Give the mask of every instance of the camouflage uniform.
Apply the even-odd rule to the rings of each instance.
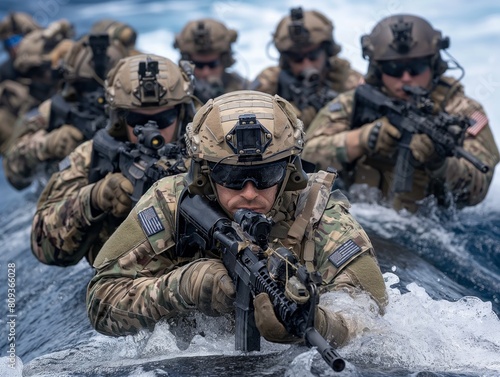
[[[227,71],[227,68],[231,67],[235,62],[231,45],[237,40],[238,35],[236,31],[232,29],[228,29],[224,24],[216,20],[208,18],[189,21],[175,37],[173,47],[179,50],[181,54],[181,59],[191,61],[193,60],[192,56],[196,54],[201,55],[208,56],[213,54],[218,55],[218,60],[223,68],[220,77],[213,76],[208,79],[200,79],[200,77],[195,77],[196,82],[194,94],[200,101],[202,105],[209,99],[227,93],[248,88],[249,82],[236,72]],[[193,73],[197,76],[196,69]]]
[[[172,272],[179,266],[202,256],[197,255],[192,259],[175,257],[176,211],[177,201],[184,187],[183,174],[160,180],[146,193],[127,218],[103,247],[94,265],[97,270],[96,275],[89,284],[87,296],[88,314],[93,325],[99,332],[114,336],[132,334],[143,328],[152,329],[158,320],[172,318],[187,309],[183,307],[173,307],[165,296],[170,295],[178,295],[177,281],[172,278]],[[381,310],[385,307],[387,298],[384,283],[379,270],[369,238],[360,226],[349,213],[349,202],[336,190],[328,200],[327,209],[322,216],[314,236],[316,268],[323,276],[322,292],[344,289],[352,291],[365,290],[377,301]],[[275,227],[274,238],[270,243],[271,248],[287,244],[286,233],[293,219],[298,192],[285,193],[282,207],[276,217],[282,219]],[[154,208],[165,230],[148,238],[139,224],[138,213],[150,207]],[[338,269],[327,259],[337,248],[350,240],[354,240],[360,248],[360,252]]]
[[[51,173],[57,170],[57,161],[53,161],[45,162],[42,156],[44,152],[45,141],[50,113],[51,100],[47,100],[37,108],[31,111],[22,118],[17,126],[6,153],[3,159],[3,166],[6,177],[11,185],[15,188],[19,190],[26,188],[37,178],[39,172],[44,177],[50,176]]]
[[[324,85],[338,93],[342,93],[353,89],[364,82],[363,76],[358,72],[352,69],[348,61],[337,56],[329,57],[328,69]],[[278,66],[266,68],[260,73],[252,84],[252,89],[271,94],[283,95],[280,92],[279,76],[282,68]],[[317,113],[312,107],[308,107],[305,112],[295,108],[300,119],[303,121],[306,128],[310,125]],[[293,101],[289,101],[294,105]]]
[[[95,183],[89,184],[89,173],[91,165],[93,142],[90,140],[80,145],[68,156],[70,164],[62,170],[53,174],[40,197],[38,203],[32,226],[31,240],[32,250],[38,260],[49,265],[67,266],[77,264],[84,256],[91,266],[98,252],[104,243],[115,230],[122,220],[114,217],[110,214],[102,213],[96,217],[92,215],[90,200],[90,194]]]
[[[338,97],[322,109],[307,132],[306,142],[303,154],[304,159],[318,164],[321,169],[332,166],[339,170],[347,185],[362,183],[379,188],[384,197],[388,199],[393,180],[394,160],[376,155],[370,156],[366,155],[351,164],[347,162],[344,143],[347,131],[351,130],[350,121],[352,113],[354,90]],[[490,167],[489,173],[482,173],[465,160],[454,157],[448,157],[443,168],[435,172],[426,171],[423,167],[416,168],[411,192],[397,194],[393,204],[396,209],[406,208],[414,212],[417,208],[416,202],[432,194],[443,200],[444,191],[451,191],[458,206],[471,206],[479,203],[485,198],[494,173],[494,167],[499,161],[499,153],[490,128],[487,123],[478,134],[474,136],[468,133],[464,142],[464,149],[478,158]],[[464,115],[469,117],[474,113],[486,116],[481,104],[465,96],[462,85],[453,85],[455,79],[443,77],[437,87],[431,94],[431,99],[436,103],[441,103],[446,96],[450,96],[444,111],[452,115]]]
[[[7,80],[0,83],[0,156],[3,156],[7,152],[9,141],[14,131],[17,119],[27,113],[31,109],[36,107],[40,102],[29,94],[29,90],[26,86],[11,80]]]
[[[274,248],[282,246],[291,250],[309,271],[318,271],[322,277],[321,292],[344,290],[353,293],[364,291],[374,299],[381,313],[387,302],[384,282],[369,239],[361,227],[349,213],[349,202],[339,191],[330,192],[336,174],[323,171],[307,176],[303,170],[300,159],[296,157],[303,145],[303,127],[289,103],[282,98],[254,91],[237,91],[210,100],[197,113],[187,129],[186,138],[191,164],[188,173],[164,178],[155,183],[141,199],[103,247],[94,263],[97,273],[88,286],[87,305],[90,321],[97,331],[114,336],[133,334],[143,328],[152,329],[160,319],[178,318],[196,309],[203,312],[205,305],[190,304],[182,293],[186,287],[201,286],[200,291],[211,290],[201,282],[207,272],[203,267],[192,274],[185,271],[189,266],[219,263],[220,255],[214,250],[193,252],[194,256],[180,257],[176,255],[178,208],[181,193],[186,189],[192,194],[217,199],[223,209],[224,204],[214,191],[216,185],[229,185],[251,177],[267,187],[277,187],[273,205],[266,206],[267,215],[275,221],[269,237],[269,247]],[[336,344],[343,344],[354,334],[342,313],[330,313],[337,319],[331,322],[342,328]],[[207,170],[208,164],[222,161],[217,166],[239,175],[220,183]],[[238,152],[252,154],[251,135],[257,140],[255,152],[257,161],[239,160],[233,148],[243,142],[249,143]],[[279,184],[274,181],[276,175],[284,177]],[[210,305],[215,306],[213,295],[209,293]],[[349,246],[353,246],[345,255],[340,251]],[[274,170],[276,163],[282,164],[279,171]],[[216,309],[207,315],[218,315]],[[261,133],[256,137],[257,126]],[[253,171],[254,164],[261,165]],[[253,117],[250,123],[243,123]],[[341,260],[335,260],[342,254]]]

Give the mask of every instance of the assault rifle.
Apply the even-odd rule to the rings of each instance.
[[[150,121],[144,125],[136,125],[133,132],[138,138],[138,143],[116,141],[106,130],[100,130],[93,139],[93,148],[89,178],[90,183],[97,182],[110,172],[120,172],[132,183],[134,190],[130,198],[135,204],[145,192],[158,180],[164,177],[185,172],[183,154],[180,147],[173,143],[166,144],[158,129],[156,122]]]
[[[289,72],[282,69],[279,75],[279,89],[278,91],[282,97],[292,102],[300,110],[302,110],[309,106],[313,106],[318,111],[330,101],[337,97],[338,93],[335,91],[329,88],[322,82],[320,72],[312,67],[308,69],[305,69],[299,77],[295,77]]]
[[[178,230],[176,252],[178,257],[190,257],[197,251],[220,250],[223,263],[234,282],[237,290],[235,304],[235,348],[244,352],[260,350],[260,334],[255,323],[253,303],[253,297],[263,292],[268,294],[273,305],[276,315],[289,333],[302,338],[308,347],[315,347],[330,367],[335,371],[342,371],[346,363],[314,327],[314,318],[319,298],[317,286],[322,280],[318,272],[309,274],[304,266],[299,264],[291,252],[283,247],[273,250],[268,247],[267,241],[273,222],[261,214],[245,209],[238,210],[232,222],[217,204],[197,195],[191,195],[185,190],[181,195],[177,213]],[[296,269],[295,275],[287,274]]]
[[[357,128],[363,125],[374,121],[382,116],[386,116],[391,124],[398,128],[401,134],[398,146],[393,186],[392,191],[396,193],[411,191],[414,171],[417,162],[413,157],[410,148],[410,144],[413,134],[421,133],[425,134],[432,140],[437,154],[443,158],[453,156],[466,159],[477,169],[484,173],[488,172],[489,167],[464,149],[463,145],[467,128],[473,124],[471,119],[463,116],[451,115],[443,111],[436,114],[432,114],[433,104],[428,96],[428,92],[418,87],[405,86],[402,88],[414,98],[412,103],[399,100],[394,100],[388,97],[375,87],[366,84],[356,87],[354,98],[353,117],[351,121],[352,128]]]
[[[67,124],[74,126],[83,134],[86,140],[91,140],[97,131],[105,127],[107,123],[107,119],[104,108],[105,104],[103,87],[96,90],[82,94],[78,101],[74,103],[66,101],[60,94],[54,95],[51,99],[51,105],[48,129],[46,130],[49,132]]]

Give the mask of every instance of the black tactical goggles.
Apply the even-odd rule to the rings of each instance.
[[[164,129],[172,125],[176,120],[178,116],[178,110],[176,106],[175,108],[169,109],[156,114],[145,114],[137,113],[132,111],[128,111],[125,116],[127,124],[133,127],[137,125],[145,125],[149,121],[155,121],[157,124],[159,129]]]
[[[409,73],[412,76],[416,76],[421,74],[430,68],[430,62],[429,58],[423,58],[419,59],[415,59],[407,61],[386,61],[380,62],[381,71],[385,74],[394,77],[398,78],[402,77],[405,71]]]
[[[322,51],[323,51],[323,47],[321,46],[316,49],[313,50],[306,53],[287,52],[285,53],[289,60],[290,59],[292,62],[297,63],[302,63],[306,58],[310,61],[315,61],[319,58]]]
[[[219,59],[214,60],[206,62],[194,61],[193,62],[193,63],[197,69],[202,69],[206,66],[211,69],[217,68],[221,63]]]
[[[247,182],[252,182],[258,190],[263,190],[271,187],[283,181],[286,175],[287,163],[286,159],[263,165],[231,165],[219,163],[210,163],[211,172],[210,175],[214,182],[226,188],[234,190],[242,190]]]

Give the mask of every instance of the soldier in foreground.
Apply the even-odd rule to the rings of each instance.
[[[181,59],[191,61],[194,65],[195,87],[195,95],[203,105],[209,98],[214,98],[222,94],[237,90],[247,89],[248,85],[247,80],[242,77],[237,73],[228,70],[235,62],[233,56],[232,45],[237,39],[238,34],[235,30],[229,29],[222,23],[216,20],[206,18],[189,22],[175,38],[174,47],[180,51]]]
[[[337,56],[341,49],[340,45],[335,42],[333,35],[333,23],[323,14],[317,11],[304,11],[300,7],[291,9],[290,15],[283,18],[279,23],[273,35],[274,45],[280,54],[279,66],[266,68],[260,73],[251,85],[251,89],[271,94],[277,94],[291,102],[304,124],[306,130],[319,110],[328,102],[334,98],[340,93],[352,89],[364,81],[361,74],[352,69],[348,61]]]
[[[465,95],[463,86],[456,79],[444,76],[449,64],[441,58],[440,51],[449,47],[449,40],[424,19],[418,16],[402,14],[385,18],[376,25],[370,34],[361,37],[363,56],[370,61],[365,85],[339,96],[320,111],[307,133],[303,157],[323,168],[332,166],[339,170],[347,189],[366,186],[377,189],[379,196],[395,208],[416,211],[422,198],[434,196],[441,205],[455,204],[459,207],[476,205],[486,197],[495,166],[499,161],[499,152],[491,131],[486,113],[479,103]],[[418,130],[419,126],[426,126],[426,131]],[[375,98],[382,99],[377,105]]]
[[[203,205],[189,208],[201,222],[212,213],[204,207],[217,208],[228,219],[236,219],[238,210],[269,218],[273,224],[267,239],[259,239],[259,244],[268,244],[268,253],[279,249],[303,264],[309,273],[317,277],[319,292],[344,290],[353,294],[366,293],[374,300],[376,309],[383,312],[387,302],[384,282],[370,241],[361,227],[349,213],[349,203],[339,191],[330,192],[336,173],[323,171],[308,177],[302,168],[300,155],[303,145],[303,126],[289,103],[280,97],[254,91],[235,91],[210,100],[200,109],[187,129],[186,138],[191,164],[188,172],[160,180],[144,195],[124,221],[103,247],[94,263],[97,273],[89,284],[87,295],[88,314],[93,327],[103,334],[119,336],[137,333],[141,329],[152,329],[159,320],[184,317],[195,310],[212,317],[234,312],[236,291],[219,249],[203,249],[190,242],[191,228],[181,210],[187,200],[200,200]],[[299,338],[290,334],[276,316],[269,295],[261,292],[250,305],[255,308],[255,322],[259,333],[269,341],[281,343],[299,342]],[[334,312],[320,305],[314,306],[315,318],[314,325],[320,334],[334,347],[344,345],[354,334],[341,308]],[[208,242],[216,235],[209,232]]]
[[[137,143],[142,134],[135,132],[136,126],[142,127],[151,121],[156,122],[156,135],[149,141],[153,144],[162,140],[168,143],[181,139],[186,123],[192,119],[192,84],[178,66],[169,59],[153,55],[134,55],[120,60],[107,77],[105,87],[110,119],[107,128],[97,133],[94,139],[80,144],[60,165],[60,171],[54,174],[40,196],[32,225],[31,244],[34,255],[44,264],[66,266],[77,264],[84,257],[92,264],[100,248],[128,214],[134,204],[131,196],[136,188],[115,163],[122,155],[116,153],[116,159],[107,160],[103,166],[99,163],[95,165],[103,155],[112,154],[113,150],[125,150]],[[141,171],[143,159],[133,159],[129,166],[135,174]],[[180,165],[176,165],[177,170],[185,170],[182,160]],[[131,151],[132,156],[142,150],[136,148]],[[104,146],[101,151],[96,144],[100,141]],[[180,163],[175,159],[172,164]]]

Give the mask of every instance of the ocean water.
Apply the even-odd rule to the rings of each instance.
[[[0,376],[7,376],[296,376],[500,376],[500,238],[500,177],[497,173],[484,203],[467,209],[442,211],[431,208],[418,214],[401,213],[373,204],[353,203],[352,212],[372,237],[386,281],[390,304],[384,317],[372,313],[366,299],[330,294],[322,298],[324,305],[349,307],[354,321],[363,323],[355,340],[338,351],[349,363],[341,374],[330,371],[313,349],[263,342],[262,351],[244,355],[234,350],[234,338],[224,330],[228,324],[224,319],[196,317],[197,328],[172,328],[167,324],[159,324],[154,331],[121,338],[111,338],[96,333],[89,324],[85,309],[85,289],[94,271],[84,261],[74,267],[62,268],[42,265],[31,254],[29,238],[32,217],[36,207],[37,187],[31,187],[21,192],[11,189],[0,170]],[[189,19],[209,16],[220,19],[240,33],[235,45],[236,71],[252,80],[263,67],[276,64],[277,53],[268,43],[278,21],[294,6],[312,7],[296,1],[267,2],[261,1],[105,1],[33,0],[20,2],[5,0],[0,3],[0,18],[10,10],[21,10],[32,14],[42,25],[59,18],[67,18],[75,24],[78,35],[83,34],[93,22],[103,17],[111,17],[131,24],[139,31],[138,48],[178,60],[178,55],[172,46],[174,36]],[[404,12],[422,15],[451,39],[450,52],[467,71],[463,80],[467,94],[481,102],[486,109],[496,140],[500,143],[500,74],[496,69],[500,60],[500,7],[493,1],[466,2],[426,1],[413,3],[392,0],[360,1],[356,3],[345,1],[316,1],[314,7],[334,19],[336,40],[343,46],[342,54],[362,73],[367,68],[359,47],[359,36],[368,32],[379,19],[390,14]],[[14,312],[10,312],[7,289],[13,263],[15,267],[16,300]],[[8,348],[13,329],[15,333],[15,352]],[[17,356],[15,368],[9,366],[9,354]]]

